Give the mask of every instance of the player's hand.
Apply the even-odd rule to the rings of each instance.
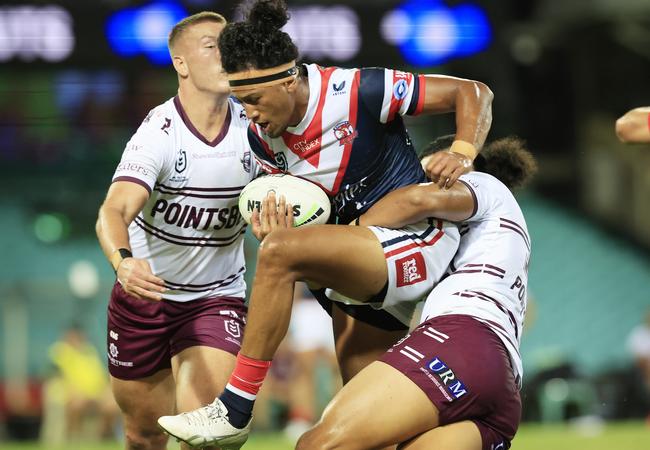
[[[146,260],[130,257],[122,260],[117,269],[117,278],[126,292],[134,297],[145,300],[158,301],[162,301],[162,294],[167,290],[164,285],[164,280],[154,275],[149,264]]]
[[[261,212],[256,207],[251,216],[252,232],[260,242],[269,234],[276,229],[291,228],[294,226],[293,208],[291,204],[286,202],[284,195],[280,196],[279,202],[276,202],[276,197],[274,192],[270,192],[263,200],[261,206]]]
[[[447,151],[440,151],[433,154],[428,158],[423,161],[423,167],[428,177],[442,189],[451,187],[458,179],[460,175],[471,171],[473,161],[466,155],[459,153]]]

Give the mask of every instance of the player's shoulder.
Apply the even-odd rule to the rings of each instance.
[[[473,171],[459,176],[459,181],[463,182],[472,192],[477,201],[486,205],[490,204],[492,209],[497,205],[503,204],[506,198],[512,196],[508,188],[500,181],[496,177],[483,172]]]
[[[513,194],[507,186],[494,176],[483,172],[473,171],[458,178],[465,183],[471,190],[478,203],[477,207],[480,212],[476,214],[480,217],[492,217],[496,216],[511,217],[518,217],[522,215],[520,206]]]
[[[359,91],[365,100],[372,99],[378,96],[383,96],[384,91],[388,86],[392,84],[393,77],[390,70],[382,67],[364,67],[359,69]]]
[[[241,128],[244,130],[246,130],[250,124],[250,120],[248,118],[244,107],[235,96],[230,96],[228,99],[228,104],[230,109],[231,115],[230,127]]]
[[[474,188],[479,189],[483,189],[495,191],[500,191],[505,190],[509,191],[507,187],[498,179],[492,175],[484,172],[477,171],[473,171],[466,174],[461,175],[459,179]]]
[[[170,131],[173,127],[179,118],[179,114],[175,114],[175,107],[173,103],[174,99],[170,99],[165,102],[151,109],[145,117],[137,131],[137,134],[144,134],[151,138],[158,138],[163,139],[171,136]]]
[[[347,90],[348,83],[351,85],[352,80],[359,69],[355,68],[346,68],[335,66],[321,66],[317,64],[312,63],[308,64],[303,64],[309,77],[317,77],[321,83],[327,83],[331,84],[332,89],[335,94],[340,93]]]

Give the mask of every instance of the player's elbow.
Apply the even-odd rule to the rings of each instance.
[[[99,210],[98,213],[95,225],[95,231],[98,238],[101,236],[103,230],[102,223],[103,208],[104,206],[102,205]]]
[[[634,123],[625,116],[621,116],[616,122],[615,127],[615,131],[618,138],[621,142],[626,143],[630,142],[634,131]]]
[[[484,83],[479,81],[473,80],[468,80],[464,87],[464,91],[469,94],[470,92],[472,97],[476,98],[479,102],[479,103],[490,106],[494,98],[494,94],[490,88]]]
[[[95,225],[95,230],[97,237],[101,239],[102,235],[105,230],[104,224],[109,223],[115,216],[121,217],[120,211],[113,206],[106,200],[99,208],[97,217]]]
[[[494,98],[494,94],[492,90],[485,84],[481,82],[477,81],[474,81],[475,86],[479,93],[480,97],[484,98],[487,103],[491,104]]]
[[[431,216],[435,214],[439,207],[439,196],[436,195],[439,191],[435,185],[431,184],[427,186],[418,186],[411,190],[407,199],[407,203],[406,207],[416,216],[420,218]],[[434,190],[430,188],[434,186]]]

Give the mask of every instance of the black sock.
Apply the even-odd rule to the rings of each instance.
[[[254,400],[249,400],[234,393],[227,389],[226,388],[219,398],[225,406],[228,411],[228,416],[230,424],[237,428],[242,428],[247,424],[251,417],[254,403]]]

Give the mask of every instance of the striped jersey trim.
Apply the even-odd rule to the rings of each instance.
[[[478,291],[464,291],[453,294],[461,297],[470,298],[476,298],[493,303],[500,311],[507,315],[508,318],[515,331],[515,335],[518,339],[519,335],[519,329],[516,321],[511,311],[504,306],[497,300],[490,296]]]
[[[384,249],[385,257],[388,258],[415,248],[419,248],[432,246],[444,236],[444,232],[442,230],[442,221],[437,220],[435,225],[431,225],[419,235],[413,233],[409,233],[381,243]]]
[[[515,232],[520,235],[523,239],[526,245],[529,250],[531,249],[530,240],[524,228],[515,222],[511,220],[504,218],[499,218],[500,222],[500,227],[503,228],[509,229]]]
[[[498,278],[503,279],[506,273],[505,270],[493,265],[489,264],[467,264],[455,270],[449,275],[464,274],[470,274],[483,273],[494,276]]]
[[[111,183],[120,182],[131,182],[139,185],[143,187],[147,190],[150,195],[152,191],[151,186],[150,186],[144,181],[140,179],[135,177],[125,176],[120,176],[113,179]]]
[[[209,247],[224,247],[232,245],[234,243],[245,233],[246,225],[244,225],[237,231],[233,235],[222,238],[192,237],[180,236],[169,233],[146,222],[137,216],[133,221],[136,225],[147,233],[167,242],[182,246]]]
[[[190,288],[195,288],[208,289],[216,287],[219,287],[225,283],[232,280],[237,277],[245,271],[245,266],[242,266],[237,272],[231,275],[224,279],[218,280],[203,284],[189,284],[176,283],[165,279],[165,285],[171,289]]]

